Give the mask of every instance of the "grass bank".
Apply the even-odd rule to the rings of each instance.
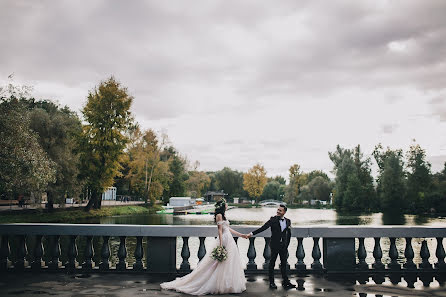
[[[96,218],[124,215],[149,214],[155,213],[160,208],[156,207],[148,207],[131,205],[133,206],[115,206],[103,207],[98,210],[91,210],[87,212],[82,209],[84,208],[77,208],[55,209],[50,212],[47,210],[42,209],[32,210],[23,210],[3,212],[0,213],[0,223],[76,223],[80,221]]]

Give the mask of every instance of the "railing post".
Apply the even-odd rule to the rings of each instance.
[[[143,256],[143,252],[142,241],[143,237],[141,236],[137,236],[136,239],[137,239],[137,243],[136,245],[134,254],[135,258],[135,262],[133,265],[133,269],[136,271],[141,271],[144,269],[142,260]]]
[[[443,245],[443,239],[442,237],[438,237],[436,238],[437,244],[436,251],[437,263],[435,263],[435,267],[440,270],[446,270],[446,265],[444,259],[446,255],[445,256],[445,251]]]
[[[147,240],[147,271],[152,272],[161,273],[176,273],[176,244],[177,236],[173,237],[149,237]]]
[[[27,254],[26,237],[25,235],[19,235],[19,240],[17,254],[17,258],[15,263],[14,264],[14,268],[18,271],[24,271],[27,265],[26,256]]]
[[[101,260],[102,260],[99,266],[100,270],[106,271],[110,269],[109,258],[110,256],[109,239],[111,237],[107,236],[103,236],[103,243],[101,251]]]
[[[92,270],[95,265],[95,264],[92,259],[94,255],[94,252],[93,248],[92,243],[93,236],[87,236],[86,239],[86,243],[84,255],[85,259],[84,263],[82,265],[82,269],[85,270]]]
[[[420,263],[419,268],[423,270],[431,270],[432,268],[432,264],[429,263],[430,252],[427,246],[427,241],[425,240],[423,240],[420,252],[420,255],[422,259],[422,263]]]
[[[265,261],[263,264],[263,269],[267,270],[269,267],[269,265],[271,257],[271,253],[270,244],[271,238],[269,237],[264,237],[265,242],[264,253],[263,251],[263,256],[265,260]]]
[[[119,271],[125,271],[127,268],[127,264],[126,259],[127,255],[126,242],[126,236],[120,236],[120,243],[118,251],[118,257],[119,261],[117,265],[116,264],[116,269]]]
[[[414,253],[412,245],[412,238],[410,237],[406,237],[405,239],[406,243],[405,252],[404,254],[406,259],[406,263],[403,264],[403,267],[408,270],[416,270],[416,266],[414,262],[413,261],[414,257]]]
[[[34,259],[32,263],[31,264],[32,269],[35,270],[40,270],[44,264],[44,263],[42,260],[42,259],[44,252],[44,248],[42,242],[42,235],[37,235],[36,237],[34,251]]]
[[[205,239],[207,238],[203,237],[199,237],[199,247],[197,255],[200,262],[202,259],[206,254]]]
[[[8,258],[10,254],[10,250],[9,241],[8,235],[2,235],[2,240],[0,250],[0,271],[6,271],[8,268],[9,264],[9,260]]]
[[[51,257],[52,255],[51,261],[48,266],[48,268],[52,270],[56,270],[60,268],[60,263],[59,259],[60,257],[60,236],[58,235],[54,235],[53,237],[52,235],[52,239],[51,246],[52,244],[51,251]]]
[[[299,271],[303,271],[306,270],[306,264],[304,263],[305,253],[303,246],[303,239],[302,237],[298,237],[297,240],[298,244],[297,245],[296,253],[297,263],[295,264],[295,268]]]
[[[380,244],[380,237],[376,237],[374,238],[375,242],[373,254],[375,261],[372,265],[372,267],[376,270],[384,270],[385,267],[381,260],[382,258],[382,250]]]
[[[247,270],[257,270],[257,266],[255,262],[256,254],[255,246],[254,243],[255,237],[250,237],[249,240],[249,246],[247,254],[248,260],[249,258],[247,265]]]
[[[189,237],[182,237],[183,243],[181,254],[182,260],[182,262],[180,266],[180,270],[183,272],[187,272],[190,271],[190,264],[188,260],[190,257],[190,252],[188,243]]]
[[[319,245],[319,237],[313,237],[313,247],[312,251],[313,263],[311,264],[311,268],[316,271],[322,271],[322,265],[320,261],[321,255],[321,253]]]
[[[71,235],[70,238],[69,245],[67,253],[68,259],[67,263],[65,264],[65,268],[66,268],[68,272],[74,272],[76,269],[78,264],[76,260],[76,259],[78,255],[78,251],[77,247],[76,242],[77,235]]]
[[[346,272],[355,271],[356,267],[356,259],[355,242],[355,238],[323,238],[323,255],[324,261],[323,265],[327,273],[342,272]]]
[[[396,246],[396,239],[392,237],[391,239],[390,237],[390,243],[389,256],[391,260],[391,261],[388,265],[389,269],[394,270],[401,270],[401,266],[400,265],[397,261],[398,257],[398,252]]]
[[[369,269],[368,265],[365,260],[367,256],[367,252],[366,251],[364,242],[365,238],[359,238],[359,243],[357,255],[358,255],[358,260],[357,269],[361,271],[364,271]]]

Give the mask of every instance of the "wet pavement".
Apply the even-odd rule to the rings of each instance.
[[[191,296],[171,291],[161,290],[159,284],[170,279],[138,274],[119,274],[115,273],[105,274],[78,274],[72,275],[56,273],[42,273],[38,274],[28,273],[20,274],[10,273],[6,275],[0,275],[0,296],[86,296],[90,297],[97,296]],[[314,276],[292,277],[291,281],[298,285],[298,289],[285,290],[279,286],[278,290],[269,290],[266,275],[255,275],[247,277],[247,291],[240,294],[218,295],[222,296],[254,296],[258,297],[269,296],[362,296],[366,297],[379,296],[446,296],[446,288],[433,278],[426,282],[430,286],[424,286],[422,281],[416,278],[412,288],[408,287],[408,283],[402,278],[399,283],[393,284],[387,277],[377,281],[382,283],[378,284],[368,277],[361,280],[362,284],[357,281],[346,278],[342,278],[335,281],[322,277]]]

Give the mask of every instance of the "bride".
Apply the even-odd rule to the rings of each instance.
[[[191,273],[185,276],[169,282],[161,283],[161,289],[173,289],[177,291],[193,295],[217,294],[236,293],[240,293],[246,290],[246,281],[237,245],[232,237],[231,233],[237,236],[246,238],[246,236],[230,228],[225,215],[227,208],[226,200],[222,199],[215,204],[215,212],[214,219],[218,228],[218,238],[213,241],[206,254]],[[212,259],[211,255],[212,251],[217,245],[223,246],[227,251],[227,259],[222,262]]]

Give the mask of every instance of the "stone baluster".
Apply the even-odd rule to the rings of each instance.
[[[265,245],[264,249],[263,256],[265,260],[265,261],[263,264],[263,269],[267,270],[269,266],[271,257],[271,250],[270,246],[271,238],[269,237],[265,237]]]
[[[254,246],[255,237],[250,237],[249,240],[249,246],[247,254],[248,260],[247,266],[247,270],[257,270],[257,266],[255,262],[256,255],[255,244]]]
[[[9,261],[10,250],[9,241],[8,235],[2,235],[2,238],[0,250],[0,271],[5,271],[8,269]]]
[[[23,271],[26,268],[27,264],[26,257],[27,253],[26,236],[24,235],[20,235],[19,237],[19,241],[17,251],[17,258],[14,264],[15,269],[19,271]]]
[[[127,264],[126,259],[127,255],[126,242],[126,236],[120,236],[120,243],[118,251],[118,257],[119,261],[116,266],[116,269],[119,271],[125,271],[127,268]]]
[[[143,256],[143,250],[142,241],[143,237],[141,236],[137,236],[136,239],[137,239],[137,243],[135,249],[134,255],[135,259],[135,263],[133,265],[133,269],[136,271],[141,271],[144,269],[142,260]]]
[[[199,237],[199,242],[200,242],[198,251],[197,255],[200,262],[202,259],[206,254],[205,239],[207,238],[203,237]]]
[[[54,235],[56,236],[52,236],[51,249],[51,260],[49,264],[48,263],[48,268],[52,270],[56,270],[59,269],[60,265],[60,261],[59,260],[61,252],[60,251],[60,236],[58,235]]]
[[[401,265],[397,262],[398,256],[398,252],[396,246],[396,239],[394,238],[390,238],[390,243],[389,256],[391,260],[392,261],[388,264],[388,268],[392,270],[401,270]]]
[[[298,244],[297,246],[296,253],[297,263],[295,264],[295,268],[300,271],[305,270],[306,270],[306,264],[304,263],[305,253],[303,245],[303,238],[298,237],[297,240]]]
[[[82,268],[85,270],[90,270],[94,268],[95,264],[93,260],[94,252],[92,242],[93,236],[87,236],[86,239],[86,243],[84,255],[85,259],[84,263],[82,264]]]
[[[376,237],[374,238],[375,242],[373,253],[373,258],[374,256],[375,261],[372,265],[372,267],[376,270],[384,270],[385,267],[381,260],[382,258],[382,250],[380,244],[380,238],[378,237]]]
[[[110,257],[109,236],[103,236],[103,243],[101,251],[101,262],[99,266],[100,270],[106,271],[110,269],[109,259]]]
[[[42,242],[42,235],[37,235],[36,237],[33,255],[34,257],[33,261],[31,264],[32,269],[35,270],[40,270],[44,265],[44,261],[42,261],[42,259],[44,252],[44,248]]]
[[[436,251],[437,263],[435,263],[435,267],[438,269],[442,270],[446,270],[446,266],[445,261],[444,259],[446,255],[445,252],[443,245],[443,239],[442,237],[438,237],[436,238],[437,244]]]
[[[190,264],[188,259],[190,258],[190,252],[188,243],[189,237],[182,237],[183,241],[183,244],[181,252],[182,262],[180,266],[180,270],[184,272],[186,272],[190,270]]]
[[[369,269],[368,265],[365,260],[367,256],[367,253],[365,247],[364,240],[366,239],[362,238],[359,238],[359,244],[357,253],[358,257],[358,260],[357,269],[361,271],[364,271]]]
[[[311,265],[311,267],[313,270],[320,271],[322,270],[322,265],[320,261],[321,255],[321,253],[319,245],[319,237],[313,237],[313,241],[314,241],[312,252],[313,262]]]
[[[75,235],[71,235],[70,237],[69,246],[67,252],[68,261],[67,262],[65,265],[66,269],[71,272],[75,271],[77,267],[78,263],[77,263],[76,259],[78,255],[78,251],[76,241],[77,236]]]
[[[414,257],[414,253],[412,245],[412,238],[410,237],[406,237],[405,239],[406,243],[405,252],[404,254],[406,259],[406,263],[403,264],[403,267],[408,270],[416,270],[416,266],[414,262],[413,261]]]
[[[420,254],[420,255],[422,259],[422,263],[419,264],[419,268],[425,270],[430,270],[432,269],[432,265],[429,262],[430,253],[428,248],[427,245],[427,241],[423,239]]]

